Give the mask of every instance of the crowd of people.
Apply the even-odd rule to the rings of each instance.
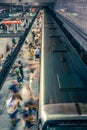
[[[4,64],[7,62],[15,48],[17,44],[16,42],[14,45],[13,41],[11,45],[9,42],[6,46],[5,53],[4,51],[1,55],[0,53],[0,72],[2,69]]]
[[[8,90],[9,89],[10,96],[6,101],[7,110],[10,120],[11,127],[17,126],[16,125],[17,122],[20,118],[24,123],[24,124],[23,128],[27,127],[29,128],[36,123],[36,117],[35,113],[37,113],[38,107],[37,102],[38,98],[34,99],[36,98],[33,98],[33,96],[30,90],[29,86],[26,86],[26,87],[21,90],[20,91],[19,84],[17,83],[18,82],[14,80],[13,82],[12,80],[12,84],[9,86]],[[27,96],[26,101],[24,97],[23,98],[23,93],[24,93],[28,94],[25,96]],[[20,115],[21,115],[19,119],[17,119],[17,115],[20,111]],[[24,92],[24,89],[25,89],[26,92]]]
[[[38,116],[38,109],[39,95],[33,95],[32,90],[31,92],[31,87],[35,88],[32,86],[32,81],[36,80],[35,81],[34,84],[38,79],[39,81],[39,73],[40,57],[41,49],[40,51],[41,42],[40,44],[42,27],[41,25],[42,23],[41,18],[42,20],[42,13],[39,13],[39,14],[36,19],[34,25],[36,26],[32,27],[31,33],[32,35],[32,39],[30,42],[26,37],[25,44],[28,49],[29,68],[30,72],[28,76],[29,76],[29,82],[28,84],[24,86],[23,84],[25,79],[23,67],[23,63],[19,60],[16,64],[13,65],[11,69],[10,74],[14,76],[15,75],[17,79],[16,80],[12,80],[12,84],[10,85],[8,89],[9,91],[9,97],[6,101],[6,106],[8,115],[9,115],[11,127],[15,127],[18,121],[22,121],[23,127],[24,130],[30,130],[33,125],[36,125]],[[18,113],[20,116],[20,118],[17,118]]]
[[[7,18],[7,19],[3,20],[0,26],[0,30],[2,30],[2,33],[7,34],[7,33],[17,33],[20,30],[20,28],[25,29],[28,26],[29,23],[28,18],[26,18],[25,14],[26,15],[25,13],[22,13],[16,16],[14,15],[15,16],[10,18],[10,19]],[[20,21],[20,23],[17,24],[16,22],[15,24],[12,22],[11,21]],[[29,14],[27,16],[29,17]],[[6,23],[5,23],[6,20]],[[10,21],[10,22],[9,21]]]

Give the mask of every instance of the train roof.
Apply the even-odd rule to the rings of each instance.
[[[70,108],[74,109],[74,113],[76,111],[77,114],[80,115],[84,113],[87,115],[87,68],[82,61],[80,57],[70,43],[59,27],[51,17],[45,16],[48,14],[45,14],[44,17],[44,21],[43,34],[44,34],[42,38],[42,46],[41,65],[41,69],[40,92],[41,96],[40,97],[40,106],[47,105],[56,104],[57,104],[58,109],[59,108],[58,103],[60,106],[60,108],[62,108],[62,106],[65,109],[59,109],[62,111],[60,112],[64,112],[65,110],[65,113],[69,112],[68,109],[66,109],[65,108],[68,108],[69,105],[70,107]],[[54,106],[54,112],[55,110],[55,105]],[[83,106],[83,110],[82,108]]]
[[[82,112],[80,116],[80,113],[79,115],[75,106],[75,103],[60,103],[58,104],[49,104],[42,106],[44,107],[40,109],[42,109],[40,115],[41,113],[42,119],[43,121],[47,121],[47,120],[51,121],[56,120],[54,121],[58,120],[56,121],[63,120],[69,120],[67,121],[72,120],[76,120],[83,121],[83,119],[85,123],[85,120],[87,124],[87,119],[86,112],[87,114],[86,108],[84,111],[84,107],[82,103],[78,104],[81,106],[81,112]],[[86,107],[87,109],[87,104]]]

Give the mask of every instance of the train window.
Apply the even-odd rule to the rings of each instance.
[[[87,130],[87,126],[63,126],[59,127],[55,126],[47,126],[46,130]]]
[[[87,130],[87,119],[86,121],[82,120],[81,121],[79,120],[75,121],[77,120],[74,121],[74,120],[69,121],[71,120],[61,120],[63,121],[59,121],[55,122],[56,121],[48,123],[46,127],[45,126],[46,129],[44,130]]]

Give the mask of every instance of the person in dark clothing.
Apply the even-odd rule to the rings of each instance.
[[[34,29],[32,29],[32,39],[34,43],[35,34]]]
[[[8,89],[9,89],[9,93],[13,95],[15,95],[15,97],[20,98],[21,101],[22,99],[21,94],[19,88],[18,89],[18,84],[16,80],[13,80],[11,85],[10,85]]]
[[[9,90],[13,95],[19,93],[19,89],[18,89],[16,84],[12,84],[9,88]]]
[[[36,110],[38,109],[38,105],[36,101],[35,100],[31,98],[32,99],[30,99],[26,102],[24,103],[24,107],[28,109],[27,110],[31,111],[33,110],[31,109]]]
[[[8,43],[6,46],[6,53],[9,53],[7,52],[11,50],[11,48],[9,44]]]
[[[3,24],[2,25],[3,33],[7,33],[7,25]]]
[[[24,129],[30,130],[31,127],[35,124],[36,120],[36,116],[34,114],[32,108],[33,110],[33,105],[35,104],[31,101],[29,101],[24,104],[24,109],[22,113],[22,117],[25,123]]]
[[[11,48],[11,52],[12,54],[15,48],[15,44],[13,44]]]
[[[17,77],[17,81],[19,85],[19,89],[21,87],[22,81],[22,76],[20,72],[19,65],[15,66],[15,72]]]
[[[10,85],[8,89],[9,89],[9,93],[10,92],[13,94],[19,93],[19,91],[18,84],[16,80],[13,80],[11,85]]]
[[[22,116],[23,119],[25,123],[24,129],[29,130],[30,130],[30,128],[34,125],[33,121],[34,123],[33,119],[34,120],[32,115],[30,115],[26,113],[25,112]]]
[[[22,78],[22,82],[23,82],[24,76],[23,67],[23,63],[22,65],[21,61],[18,61],[18,64],[20,72]]]
[[[4,64],[10,60],[11,56],[10,49],[7,54],[6,59],[5,58]]]
[[[9,89],[9,92],[12,96],[15,95],[13,96],[21,101],[18,103],[18,108],[21,108],[21,105],[20,104],[22,100],[21,93],[18,87],[18,84],[16,80],[13,80],[11,85],[10,85],[8,89]]]

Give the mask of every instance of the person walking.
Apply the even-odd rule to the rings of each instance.
[[[15,124],[17,119],[18,105],[20,101],[15,95],[13,95],[8,99],[6,100],[7,112],[9,116],[10,119],[10,123],[11,127],[17,126]]]
[[[17,81],[15,80],[13,80],[11,85],[10,85],[8,89],[9,89],[9,93],[12,95],[18,96],[18,94],[21,98],[20,92]]]
[[[17,78],[17,82],[19,83],[19,87],[20,89],[23,79],[22,81],[22,76],[20,72],[19,65],[18,65],[16,66],[15,67],[15,71]]]
[[[38,47],[36,47],[35,52],[35,60],[40,58],[40,51]]]
[[[19,62],[18,60],[18,64],[21,76],[22,79],[21,79],[23,83],[24,78],[23,65],[20,60]]]

